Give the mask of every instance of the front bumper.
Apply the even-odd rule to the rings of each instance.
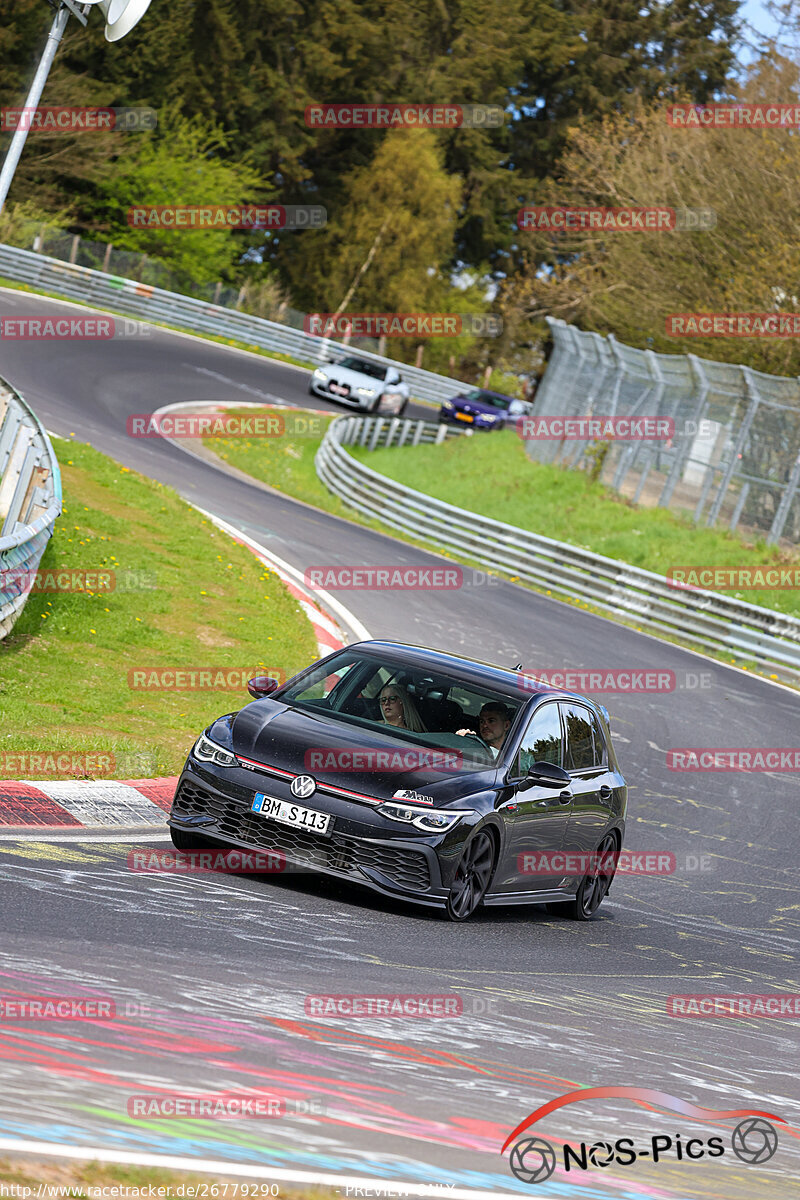
[[[450,410],[440,409],[439,418],[440,423],[451,424],[466,429],[476,429],[489,430],[503,426],[503,422],[488,420],[479,415],[475,416],[472,421],[468,421],[460,419],[456,416],[456,410]]]
[[[367,398],[356,395],[344,396],[336,394],[328,390],[328,385],[312,378],[310,387],[314,394],[325,399],[359,409],[367,409],[370,404],[374,402],[374,398]]]
[[[429,906],[442,907],[448,894],[435,844],[449,835],[445,834],[412,839],[402,836],[386,836],[382,829],[388,822],[363,805],[326,795],[320,807],[334,817],[333,831],[329,837],[294,828],[265,818],[249,809],[256,790],[294,800],[278,781],[263,775],[248,781],[246,788],[226,779],[223,787],[219,778],[199,767],[189,759],[179,780],[168,821],[175,828],[196,832],[235,847],[279,852],[292,866],[356,882],[390,897],[401,898]],[[458,854],[455,845],[447,857],[456,865]],[[307,806],[315,807],[313,797]]]

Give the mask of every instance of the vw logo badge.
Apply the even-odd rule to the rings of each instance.
[[[290,785],[290,789],[293,795],[301,799],[305,799],[311,796],[316,790],[316,783],[313,777],[309,775],[301,775],[293,779]]]

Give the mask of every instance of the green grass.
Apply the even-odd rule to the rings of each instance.
[[[689,518],[665,509],[637,507],[581,472],[530,462],[517,435],[509,430],[449,440],[441,445],[383,449],[369,452],[357,446],[350,451],[357,459],[387,477],[462,508],[664,575],[673,567],[690,565],[746,566],[799,564],[800,559],[763,542],[748,543],[729,531],[695,527]],[[800,616],[800,597],[794,590],[772,590],[725,593],[751,602]]]
[[[167,487],[144,478],[88,446],[59,439],[54,444],[62,468],[64,508],[39,569],[112,570],[120,583],[133,571],[133,590],[32,593],[16,625],[0,646],[0,752],[112,753],[117,761],[111,777],[130,778],[177,773],[196,734],[217,715],[238,709],[250,700],[246,690],[131,690],[128,674],[131,669],[238,669],[247,673],[281,671],[291,675],[318,657],[312,626],[276,575],[265,568],[248,549],[233,542]],[[0,778],[13,777],[6,766]]]
[[[314,458],[323,436],[334,416],[319,418],[320,436],[280,436],[260,438],[232,437],[209,437],[203,439],[204,445],[230,465],[290,496],[342,518],[358,522],[374,529],[384,528],[377,520],[371,521],[346,505],[321,482],[316,473]],[[227,415],[256,416],[260,410],[250,409],[244,410],[226,409]],[[280,409],[283,415],[308,416],[308,409]],[[264,409],[264,413],[274,415],[275,409]]]
[[[368,451],[361,447],[349,447],[347,452],[380,474],[465,509],[662,574],[674,567],[695,564],[728,566],[787,565],[800,560],[762,542],[750,544],[728,531],[695,527],[688,518],[661,508],[637,507],[597,482],[591,482],[586,473],[530,462],[517,435],[511,430],[448,440],[442,444]],[[385,529],[378,520],[367,519],[329,492],[316,475],[313,459],[321,439],[277,437],[272,439],[208,438],[204,442],[225,461],[283,492],[339,516],[376,529]],[[751,602],[800,616],[800,596],[790,589],[727,593]],[[420,546],[424,540],[404,538]],[[321,419],[325,429],[332,419]],[[241,411],[252,417],[253,409]]]

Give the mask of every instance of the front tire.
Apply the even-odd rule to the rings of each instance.
[[[564,915],[574,920],[585,921],[592,919],[609,890],[615,871],[615,863],[610,869],[602,870],[602,860],[608,856],[616,854],[618,848],[615,836],[609,833],[601,842],[595,853],[597,861],[586,873],[573,900],[558,906],[562,910]]]
[[[446,903],[447,917],[454,922],[465,921],[472,915],[482,902],[492,876],[495,857],[495,845],[491,835],[484,831],[480,831],[469,840],[465,848],[454,878]]]

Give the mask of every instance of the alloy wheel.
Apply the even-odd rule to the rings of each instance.
[[[494,844],[490,835],[484,832],[478,832],[467,844],[452,883],[446,906],[448,918],[453,921],[464,921],[472,914],[482,901],[489,884],[494,863]]]

